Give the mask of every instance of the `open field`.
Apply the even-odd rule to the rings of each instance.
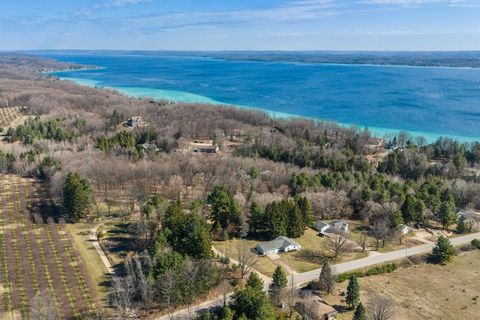
[[[365,305],[375,293],[390,299],[395,303],[395,315],[394,319],[399,320],[416,319],[420,320],[427,319],[479,319],[480,309],[480,250],[459,254],[453,262],[445,266],[428,264],[415,265],[387,274],[367,277],[359,279],[361,290],[361,300]],[[336,296],[327,297],[327,301],[333,305],[343,305],[339,292],[346,291],[347,281],[338,285]],[[353,312],[340,313],[337,319],[342,320],[348,320],[352,319]]]
[[[80,255],[72,244],[72,239],[63,220],[54,221],[56,210],[40,183],[11,175],[0,175],[0,272],[1,276],[0,319],[30,319],[30,302],[37,292],[47,289],[51,289],[57,304],[57,309],[63,318],[71,318],[93,309],[97,303],[96,288]]]

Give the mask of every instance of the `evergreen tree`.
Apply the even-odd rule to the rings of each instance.
[[[259,291],[263,291],[264,287],[264,283],[260,277],[255,272],[251,272],[247,280],[247,281],[246,285],[254,289]]]
[[[77,173],[70,173],[66,176],[63,188],[63,208],[70,220],[77,222],[87,214],[91,206],[92,202],[92,192],[90,184],[87,180],[81,179]]]
[[[367,320],[367,317],[366,310],[362,303],[360,302],[356,308],[353,316],[352,320]]]
[[[452,202],[448,201],[444,201],[440,206],[439,212],[438,214],[439,220],[442,225],[442,226],[445,230],[449,229],[447,228],[456,221],[456,216],[455,212],[454,205]]]
[[[403,214],[403,219],[406,224],[410,223],[416,219],[416,208],[415,210],[416,201],[415,196],[411,194],[407,194],[404,202],[401,208],[402,216]]]
[[[319,278],[319,290],[327,294],[332,294],[335,286],[335,277],[330,266],[329,262],[328,261],[323,265]]]
[[[419,222],[420,223],[425,221],[425,206],[424,202],[420,199],[415,199],[415,202],[413,208],[414,215],[413,217],[415,222]]]
[[[464,215],[461,215],[458,220],[457,225],[457,232],[461,234],[465,233],[469,231],[466,224],[466,219]]]
[[[167,210],[165,221],[165,226],[164,233],[169,245],[176,251],[182,254],[187,255],[196,259],[202,259],[210,257],[212,252],[211,253],[212,240],[210,234],[210,227],[197,212],[189,213],[182,210],[180,202],[176,200],[176,202],[171,203]]]
[[[369,187],[368,186],[364,188],[361,194],[361,197],[364,202],[370,201],[371,199],[371,191]]]
[[[215,186],[213,190],[210,194],[207,199],[207,203],[211,205],[211,213],[210,217],[213,222],[215,231],[217,225],[221,227],[224,230],[228,228],[229,226],[240,227],[242,222],[240,209],[238,205],[234,199],[231,193],[225,188],[221,186]]]
[[[351,307],[353,310],[359,304],[360,300],[360,290],[357,278],[356,276],[352,276],[349,281],[347,289],[346,297],[346,301],[347,305]]]
[[[443,236],[440,236],[437,241],[436,246],[434,247],[432,251],[431,258],[435,261],[443,264],[451,261],[453,257],[456,253],[454,248],[451,243],[449,239]]]
[[[286,206],[284,210],[288,211],[287,237],[296,238],[303,236],[305,230],[304,221],[302,214],[300,210],[294,202],[288,201],[282,201],[282,205]]]
[[[309,202],[307,198],[305,197],[297,197],[296,196],[295,201],[301,213],[303,222],[303,227],[306,228],[312,225],[314,221],[313,211]]]
[[[233,312],[231,308],[227,306],[228,307],[223,308],[222,313],[221,320],[233,320],[234,316]]]
[[[267,227],[267,235],[271,240],[279,236],[287,236],[288,212],[284,210],[284,206],[282,206],[280,202],[273,202],[268,204],[265,210],[266,215],[268,224]]]
[[[275,314],[274,309],[268,298],[264,293],[253,288],[248,286],[247,286],[242,290],[236,291],[232,297],[231,309],[235,312],[236,315],[243,315],[238,318],[240,319],[257,320],[275,320]]]
[[[391,213],[390,220],[390,226],[392,230],[398,230],[404,223],[403,217],[401,211],[399,210],[395,210]]]
[[[275,270],[272,278],[272,282],[269,287],[270,296],[272,300],[272,301],[275,305],[279,305],[280,304],[281,294],[282,290],[287,286],[288,282],[288,280],[285,272],[281,266],[277,266]]]
[[[252,202],[252,203],[249,210],[249,233],[254,234],[258,234],[265,231],[266,227],[266,224],[265,215],[260,206],[257,202]]]
[[[259,174],[257,168],[255,167],[251,167],[249,171],[249,175],[252,180],[256,180],[257,179]]]
[[[303,235],[307,226],[304,221],[310,222],[312,220],[311,215],[311,208],[306,199],[300,201],[300,207],[296,201],[292,201],[287,199],[284,199],[279,202],[273,202],[266,206],[264,218],[265,220],[266,234],[272,239],[281,236],[286,236],[296,238]],[[303,208],[303,212],[301,208]]]

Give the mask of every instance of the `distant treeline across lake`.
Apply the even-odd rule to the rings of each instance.
[[[104,67],[96,70],[70,71],[56,73],[58,77],[71,79],[86,85],[116,88],[128,94],[181,101],[192,102],[222,103],[262,109],[278,115],[294,115],[368,127],[379,134],[405,130],[432,140],[441,135],[447,135],[466,141],[480,139],[480,69],[431,67],[346,64],[331,64],[277,61],[265,58],[227,58],[218,54],[206,54],[117,52],[50,52],[41,54],[57,60]]]

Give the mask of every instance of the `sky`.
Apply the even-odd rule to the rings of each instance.
[[[162,50],[385,50],[393,51],[404,50],[414,51],[425,50],[480,50],[480,0],[245,0],[0,0],[0,50],[71,49]]]

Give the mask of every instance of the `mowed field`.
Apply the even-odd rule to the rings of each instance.
[[[466,253],[462,253],[447,265],[421,264],[403,268],[389,274],[367,277],[359,279],[361,290],[361,300],[366,305],[375,293],[389,299],[395,304],[395,316],[391,319],[400,320],[425,320],[429,319],[436,320],[451,319],[474,320],[480,319],[480,249]],[[344,305],[340,300],[345,298],[338,293],[346,290],[347,282],[339,284],[336,295],[328,297],[327,301],[334,305]],[[337,320],[352,320],[353,312],[340,313]]]
[[[73,247],[71,239],[64,222],[61,218],[56,220],[50,215],[55,212],[46,192],[37,181],[25,179],[11,175],[0,175],[0,319],[30,319],[32,298],[40,291],[47,289],[51,290],[57,303],[57,310],[64,319],[80,316],[83,312],[93,309],[97,302],[95,286],[91,280],[84,264]]]

